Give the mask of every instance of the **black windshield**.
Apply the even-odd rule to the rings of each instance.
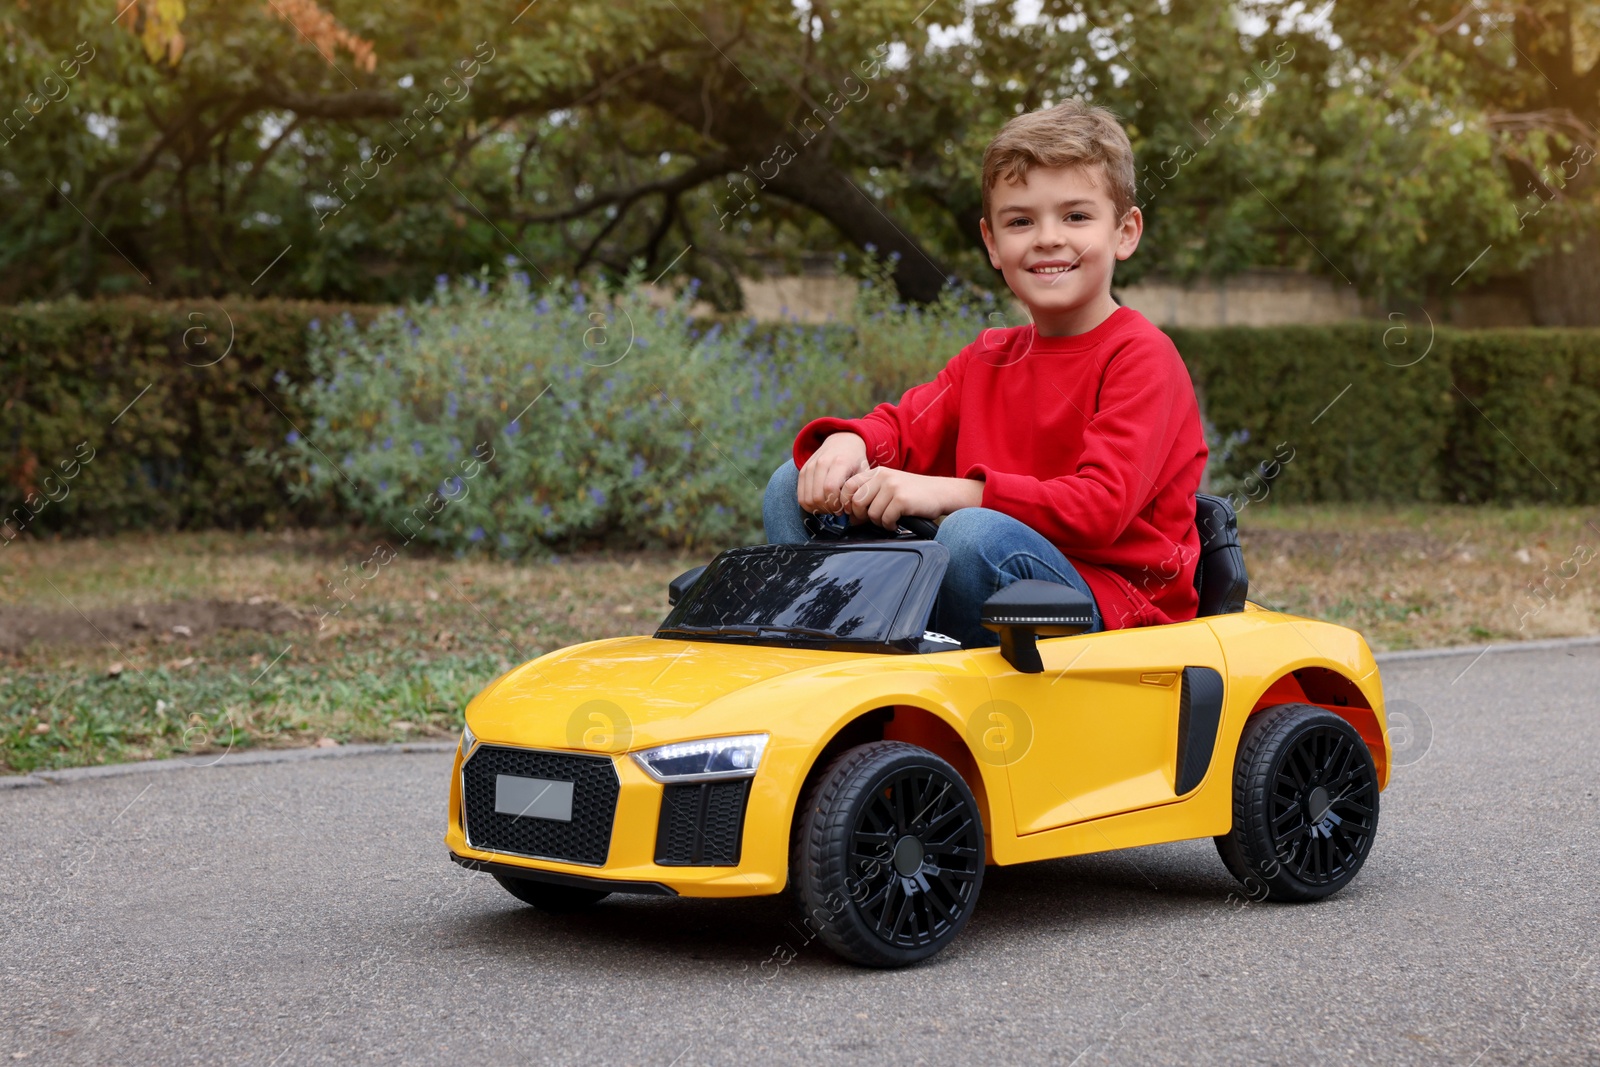
[[[877,643],[887,640],[901,603],[922,560],[916,552],[856,549],[848,551],[784,550],[782,546],[768,546],[766,551],[728,553],[718,557],[663,622],[660,630],[692,634],[719,634],[757,640],[769,637],[789,643],[798,637]]]

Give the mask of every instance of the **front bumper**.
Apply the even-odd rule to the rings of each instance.
[[[665,788],[624,755],[607,755],[616,774],[617,790],[609,843],[601,863],[580,863],[522,855],[469,844],[463,821],[463,758],[458,748],[452,771],[446,844],[456,862],[505,876],[538,878],[613,892],[715,897],[771,895],[783,891],[787,880],[790,798],[777,783],[790,777],[772,770],[785,759],[769,749],[762,772],[750,780],[736,865],[671,865],[656,862]],[[513,747],[482,741],[478,752],[486,745]]]
[[[468,858],[451,852],[451,860],[470,870],[505,877],[521,878],[573,888],[640,895],[678,896],[670,887],[655,882],[621,881],[613,879],[574,875],[500,862],[492,862]]]

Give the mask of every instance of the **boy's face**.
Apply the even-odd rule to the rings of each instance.
[[[1114,263],[1132,256],[1142,233],[1142,215],[1135,206],[1120,220],[1110,200],[1101,166],[1030,169],[1023,183],[1000,181],[991,192],[991,214],[979,226],[994,267],[1000,270],[1013,293],[1026,305],[1043,333],[1076,333],[1098,324],[1115,306],[1110,299],[1110,284]]]

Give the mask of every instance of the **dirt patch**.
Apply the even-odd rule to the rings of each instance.
[[[197,600],[123,606],[101,610],[52,612],[16,607],[0,607],[0,652],[20,653],[32,645],[92,644],[153,638],[163,634],[182,640],[202,638],[221,630],[251,630],[272,633],[306,630],[315,626],[315,620],[273,598],[254,597],[247,601]]]

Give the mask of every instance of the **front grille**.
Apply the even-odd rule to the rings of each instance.
[[[480,744],[463,768],[463,813],[468,842],[474,848],[598,866],[606,863],[620,782],[611,758],[530,750]],[[573,783],[571,822],[521,815],[508,815],[496,811],[496,779],[500,774]]]
[[[733,781],[670,785],[664,788],[658,832],[655,862],[660,865],[733,866],[739,862],[743,822],[750,779]]]

